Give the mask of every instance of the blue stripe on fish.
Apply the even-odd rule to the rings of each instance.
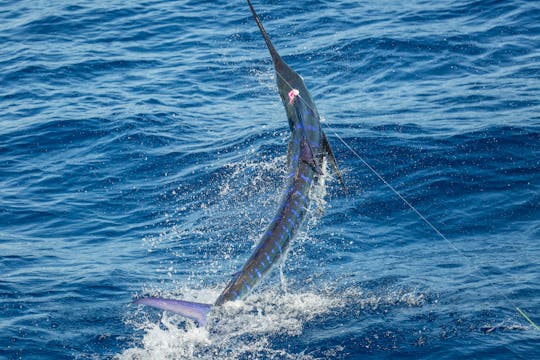
[[[290,230],[284,225],[282,225],[282,228],[290,237],[291,233],[290,235]]]
[[[302,173],[300,173],[300,176],[305,182],[309,184],[310,182],[311,184],[311,179],[306,176]]]
[[[280,245],[277,241],[274,241],[274,243],[278,249],[280,253],[281,256],[282,253],[282,249]]]
[[[298,190],[296,191],[296,195],[297,195],[305,202],[309,201],[308,200],[305,195]]]

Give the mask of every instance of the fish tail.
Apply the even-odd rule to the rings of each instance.
[[[196,321],[199,327],[205,327],[207,320],[207,314],[212,310],[212,305],[181,300],[168,299],[151,297],[146,297],[134,301],[135,304],[140,304],[176,313],[192,320]]]

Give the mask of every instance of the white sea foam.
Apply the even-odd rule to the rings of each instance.
[[[162,313],[158,319],[149,317],[148,314],[155,314],[155,310],[140,307],[127,322],[128,326],[144,331],[142,339],[135,345],[125,350],[115,358],[121,360],[176,359],[306,359],[343,357],[343,347],[338,344],[316,355],[304,353],[290,348],[283,343],[283,339],[297,339],[303,336],[306,326],[312,323],[316,324],[321,317],[328,318],[336,317],[345,318],[366,316],[366,312],[376,311],[380,308],[422,306],[425,300],[425,295],[419,292],[396,289],[386,289],[380,293],[364,292],[361,288],[352,287],[338,291],[328,286],[317,291],[304,291],[285,293],[274,287],[251,295],[243,301],[230,302],[211,310],[206,328],[199,328],[191,321],[167,312]],[[218,296],[219,288],[201,290],[183,289],[167,294],[159,294],[171,298],[181,298],[202,302],[210,302]]]
[[[258,294],[254,294],[244,301],[231,302],[214,309],[210,315],[208,325],[204,328],[197,328],[192,321],[187,321],[176,315],[165,312],[157,322],[146,318],[131,319],[128,323],[145,332],[140,343],[126,350],[117,356],[118,359],[207,359],[225,358],[229,359],[250,358],[291,359],[312,359],[313,356],[291,353],[285,348],[276,347],[272,339],[277,336],[300,336],[305,324],[318,316],[322,316],[341,306],[340,301],[336,298],[311,292],[281,294],[278,290],[271,290]],[[191,291],[199,301],[209,295],[208,291]]]

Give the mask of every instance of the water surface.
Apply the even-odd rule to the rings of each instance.
[[[332,177],[326,177],[326,192],[319,188],[310,218],[285,261],[245,302],[231,304],[214,312],[207,329],[197,329],[177,316],[131,305],[131,300],[140,295],[168,296],[212,303],[230,277],[246,259],[272,217],[283,183],[289,127],[276,91],[274,75],[268,52],[244,1],[2,1],[0,11],[0,358],[51,358],[182,359],[186,358],[281,359],[430,358],[540,358],[539,335],[514,309],[516,305],[540,322],[540,6],[534,1],[359,1],[254,2],[272,39],[287,62],[302,75],[326,121],[324,125],[350,191],[345,194]],[[449,244],[432,231],[336,137],[337,133],[449,239]]]

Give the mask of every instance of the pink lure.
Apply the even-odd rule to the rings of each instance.
[[[288,93],[289,99],[289,104],[293,104],[295,97],[299,95],[299,91],[297,89],[293,89]]]

